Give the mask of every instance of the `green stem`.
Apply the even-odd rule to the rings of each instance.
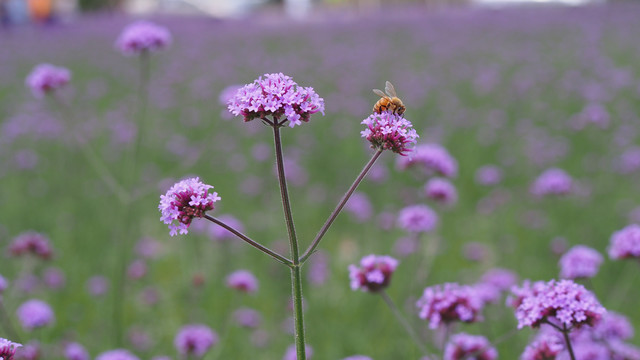
[[[280,135],[280,126],[274,118],[274,123],[273,127],[278,179],[285,220],[290,244],[290,249],[292,262],[291,267],[292,292],[294,309],[295,339],[297,360],[306,360],[302,300],[301,267],[298,245],[288,192],[284,166],[282,146]]]
[[[563,324],[562,332],[564,337],[571,360],[576,360],[576,359],[571,343],[569,336],[569,329],[567,329],[566,324]]]
[[[423,354],[424,355],[430,356],[430,355],[423,342],[420,338],[416,333],[413,328],[402,314],[391,298],[389,296],[385,290],[379,291],[379,293],[396,318],[401,324]]]
[[[374,154],[372,157],[364,167],[351,186],[343,196],[338,204],[317,234],[310,247],[304,253],[300,260],[303,263],[311,256],[330,227],[348,201],[351,196],[371,168],[382,153],[383,150],[379,149]]]
[[[285,265],[290,266],[292,265],[292,261],[274,251],[271,250],[238,231],[238,230],[219,220],[209,215],[205,214],[204,218],[224,228],[242,240],[259,250],[275,259],[277,261]]]

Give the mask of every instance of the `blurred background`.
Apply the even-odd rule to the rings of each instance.
[[[367,11],[378,10],[382,7],[410,5],[423,5],[432,9],[455,6],[487,6],[491,7],[556,4],[567,5],[579,5],[610,2],[629,1],[633,0],[0,0],[0,11],[5,22],[14,23],[22,23],[32,20],[39,21],[54,20],[58,18],[66,18],[85,11],[120,11],[132,14],[166,14],[199,15],[223,18],[243,16],[253,13],[284,13],[297,18],[309,17],[319,10],[342,9],[349,9],[357,11]]]

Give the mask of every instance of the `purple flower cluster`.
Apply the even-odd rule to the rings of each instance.
[[[116,349],[114,350],[107,351],[98,355],[94,360],[139,360],[139,358],[126,349]]]
[[[35,97],[40,98],[59,89],[68,84],[71,78],[71,74],[69,70],[65,68],[56,66],[49,64],[40,64],[35,67],[26,79],[26,85],[32,92]]]
[[[18,318],[23,327],[27,330],[31,330],[49,325],[54,321],[54,314],[52,309],[46,302],[35,299],[31,299],[19,306],[16,312]]]
[[[3,338],[0,338],[0,358],[4,360],[14,360],[14,357],[17,349],[22,346],[22,345]]]
[[[603,260],[602,255],[597,251],[589,247],[582,245],[577,245],[572,248],[560,258],[559,263],[561,269],[560,272],[560,277],[564,279],[591,278],[596,275]]]
[[[116,48],[121,51],[124,55],[137,55],[146,52],[150,52],[159,50],[167,46],[171,43],[172,38],[168,29],[148,21],[137,21],[125,27],[119,36],[116,42]]]
[[[541,196],[556,195],[564,195],[570,193],[573,187],[573,180],[564,170],[556,168],[551,168],[546,170],[535,180],[530,189],[531,194],[541,197]]]
[[[234,272],[227,276],[226,281],[227,286],[234,289],[244,293],[255,293],[258,289],[258,280],[250,271],[246,270],[239,270]]]
[[[640,225],[632,224],[616,232],[611,236],[608,251],[609,257],[616,260],[621,259],[636,258],[640,258]]]
[[[411,122],[407,120],[402,116],[389,111],[379,113],[374,113],[360,123],[368,126],[361,132],[361,136],[369,141],[373,149],[380,150],[390,150],[403,156],[410,150],[407,146],[414,145],[419,137]]]
[[[400,169],[405,169],[419,165],[428,173],[435,173],[450,178],[455,178],[458,173],[458,164],[456,159],[441,145],[432,143],[421,144],[414,147],[407,157],[399,158],[397,164]]]
[[[558,332],[541,332],[532,343],[527,346],[521,356],[519,360],[534,360],[555,359],[558,354],[564,350],[564,341]]]
[[[16,257],[31,254],[44,260],[48,260],[53,256],[53,251],[48,238],[46,235],[33,231],[29,231],[20,234],[14,238],[8,248],[9,255]]]
[[[427,197],[437,202],[441,203],[445,205],[452,205],[456,203],[458,198],[457,190],[453,184],[448,180],[440,178],[431,178],[425,185],[424,190]]]
[[[218,336],[212,329],[205,325],[201,324],[192,324],[190,325],[186,325],[181,328],[174,339],[174,345],[179,353],[183,355],[194,355],[201,358],[208,350],[218,342]]]
[[[171,237],[178,233],[183,234],[188,233],[188,229],[194,217],[202,218],[206,211],[214,209],[214,203],[221,199],[216,192],[209,194],[208,190],[213,188],[213,186],[204,184],[197,177],[183,180],[175,184],[167,191],[165,195],[161,195],[160,199],[159,209],[162,215],[160,219],[169,227]],[[174,224],[174,219],[179,224]]]
[[[481,336],[470,335],[465,333],[460,333],[452,336],[450,341],[446,345],[443,357],[443,360],[461,360],[465,359],[486,360],[497,360],[498,354],[496,350],[485,337]]]
[[[458,321],[469,323],[477,322],[481,320],[481,316],[480,312],[483,306],[483,301],[472,287],[453,283],[446,283],[443,285],[438,285],[426,288],[422,296],[416,304],[419,309],[419,318],[429,321],[429,327],[436,330],[440,325]]]
[[[73,342],[66,345],[64,351],[64,357],[68,360],[89,360],[90,356],[84,347],[78,343]]]
[[[228,109],[235,116],[243,116],[245,123],[257,118],[267,120],[267,116],[271,116],[275,122],[280,123],[280,118],[284,115],[289,122],[289,126],[293,127],[309,121],[311,115],[321,111],[324,116],[324,100],[310,87],[301,87],[289,76],[279,73],[273,73],[264,75],[255,81],[240,88],[228,102]]]
[[[600,304],[593,294],[582,286],[570,280],[551,280],[536,292],[524,297],[515,314],[518,321],[518,329],[528,326],[538,328],[542,323],[549,322],[559,326],[573,327],[577,328],[585,324],[592,326],[596,324],[606,311]]]
[[[399,212],[397,222],[399,227],[409,232],[417,233],[424,232],[430,232],[437,226],[439,218],[437,214],[427,205],[413,205],[404,208]]]
[[[353,265],[349,265],[349,275],[351,282],[351,290],[361,290],[367,292],[376,292],[384,289],[389,285],[392,276],[398,264],[397,260],[389,256],[379,256],[371,254],[362,258],[360,262],[360,267]]]
[[[490,186],[499,184],[502,180],[503,176],[503,170],[497,166],[493,165],[486,165],[481,167],[476,171],[475,176],[475,181],[479,184],[485,186]]]

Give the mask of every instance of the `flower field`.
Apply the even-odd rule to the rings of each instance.
[[[308,358],[315,359],[449,359],[535,359],[546,351],[544,359],[640,359],[640,343],[632,328],[640,326],[640,309],[637,305],[640,240],[640,196],[640,6],[632,4],[585,7],[427,10],[401,7],[380,13],[325,12],[304,23],[273,17],[226,20],[162,16],[144,24],[117,14],[88,15],[66,23],[0,30],[0,216],[0,337],[19,344],[15,359],[296,359],[294,335],[304,329]],[[392,82],[407,111],[371,111],[380,98],[371,89],[385,89],[385,81]],[[292,229],[281,189],[285,172],[298,254],[292,252]],[[0,340],[0,358],[10,360],[16,347]],[[335,205],[349,198],[339,216]],[[148,26],[127,34],[131,24]]]

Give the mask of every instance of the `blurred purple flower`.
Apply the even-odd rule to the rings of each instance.
[[[431,208],[426,205],[413,205],[404,208],[399,212],[397,221],[399,227],[409,232],[417,233],[422,232],[429,232],[435,229],[438,223],[438,216]]]
[[[491,186],[499,184],[502,180],[503,176],[503,170],[497,166],[493,165],[486,165],[481,167],[476,171],[475,176],[475,181],[479,184],[485,186]]]
[[[147,266],[144,260],[138,259],[132,262],[127,269],[127,275],[130,279],[134,280],[138,280],[145,276],[147,272]]]
[[[70,360],[89,360],[91,359],[88,352],[86,350],[81,344],[75,342],[71,342],[66,345],[64,349],[64,355],[65,359]]]
[[[405,257],[416,252],[419,247],[419,243],[418,239],[414,236],[406,236],[397,239],[394,245],[393,249],[394,253],[401,257]]]
[[[136,254],[142,258],[151,259],[156,258],[162,251],[162,244],[154,238],[148,236],[144,236],[136,243],[135,250]]]
[[[139,360],[139,358],[126,349],[116,349],[114,350],[107,351],[98,355],[94,360]]]
[[[235,239],[237,237],[235,235],[224,228],[216,224],[211,223],[209,227],[209,232],[213,239],[222,241],[225,240]],[[216,217],[223,222],[240,232],[244,232],[244,226],[241,221],[232,215],[227,214],[223,214]]]
[[[637,172],[640,168],[640,146],[632,146],[625,150],[620,156],[617,160],[617,164],[615,164],[619,173],[625,174],[629,174]]]
[[[326,281],[329,275],[329,257],[325,252],[320,250],[315,253],[313,257],[309,259],[308,265],[309,269],[307,274],[309,282],[314,285],[323,285]]]
[[[242,87],[236,93],[227,103],[229,111],[236,116],[243,116],[245,123],[257,118],[266,120],[267,116],[272,116],[274,121],[283,122],[279,119],[284,115],[290,126],[302,125],[302,121],[308,122],[312,114],[320,112],[324,115],[324,100],[310,87],[300,87],[292,78],[281,73],[274,73],[264,75],[253,82]]]
[[[608,249],[609,258],[616,260],[631,258],[640,258],[640,225],[633,224],[613,233],[610,239],[610,243]]]
[[[456,203],[458,199],[458,194],[456,189],[454,185],[448,180],[440,178],[431,178],[425,185],[424,190],[427,197],[439,203],[446,205],[452,205]]]
[[[31,254],[44,260],[48,260],[52,257],[53,251],[49,239],[46,235],[32,231],[28,231],[20,234],[14,238],[8,248],[8,251],[11,256],[22,256],[27,254]]]
[[[241,292],[250,294],[255,293],[258,289],[258,280],[250,271],[246,270],[239,270],[234,272],[227,276],[226,281],[227,286],[231,288],[235,289]]]
[[[178,352],[183,355],[193,355],[197,357],[201,357],[205,355],[208,350],[218,342],[218,336],[212,329],[205,325],[201,324],[192,324],[190,325],[186,325],[181,328],[174,339],[174,344]]]
[[[121,51],[124,55],[137,55],[146,52],[153,52],[164,48],[170,44],[172,40],[171,34],[167,28],[160,26],[148,21],[141,20],[133,23],[125,27],[116,41],[116,48]]]
[[[607,347],[603,344],[591,342],[578,342],[572,343],[572,347],[574,351],[575,359],[578,360],[613,360]],[[569,353],[569,352],[565,350],[559,353],[555,359],[558,360],[571,360],[572,358]]]
[[[350,198],[345,206],[344,210],[354,217],[358,222],[364,222],[370,219],[373,213],[373,208],[371,203],[367,195],[363,193],[359,192],[354,192]]]
[[[59,289],[64,287],[66,280],[64,272],[60,269],[55,267],[48,267],[44,272],[43,277],[45,285],[51,289]]]
[[[533,360],[556,359],[556,357],[564,348],[564,341],[558,333],[550,333],[542,332],[535,340],[526,347],[519,360]]]
[[[94,276],[87,280],[87,287],[89,294],[95,297],[102,296],[107,292],[109,285],[108,279],[106,277],[98,275],[99,276]]]
[[[33,341],[17,349],[15,355],[15,360],[40,360],[42,353],[41,349],[41,345],[37,342]]]
[[[353,290],[360,290],[366,292],[376,292],[388,287],[392,276],[398,264],[397,260],[388,256],[379,256],[371,254],[362,258],[360,262],[360,267],[353,265],[349,265],[349,273],[351,288]]]
[[[560,277],[564,279],[591,278],[596,275],[600,266],[604,259],[600,253],[594,249],[583,245],[577,245],[572,248],[560,258],[559,263],[561,269],[560,272]]]
[[[162,214],[161,219],[164,223],[169,225],[170,235],[173,236],[179,234],[187,234],[189,226],[195,217],[202,218],[205,214],[205,212],[214,209],[214,203],[221,199],[216,191],[210,194],[207,192],[214,186],[204,184],[198,177],[183,180],[175,184],[167,191],[165,195],[161,195],[159,207],[158,207]],[[174,221],[178,222],[177,226]]]
[[[0,277],[0,297],[2,294],[7,288],[9,284],[7,280],[1,274]]]
[[[374,113],[360,123],[367,126],[365,130],[361,131],[361,136],[367,139],[371,144],[371,148],[378,150],[390,150],[405,157],[410,149],[408,146],[415,145],[418,137],[419,137],[411,122],[407,120],[401,115],[385,111],[380,114]]]
[[[502,291],[509,289],[517,283],[517,275],[512,271],[507,269],[499,268],[493,268],[488,271],[481,276],[480,282],[492,285]]]
[[[473,241],[464,244],[462,251],[463,253],[463,257],[469,261],[480,262],[486,259],[489,253],[489,249],[485,244]]]
[[[50,64],[40,64],[33,69],[26,79],[26,85],[32,92],[36,98],[40,98],[59,89],[68,84],[71,78],[71,74],[68,69],[61,67],[57,67]]]
[[[551,322],[558,326],[565,326],[569,328],[578,328],[585,324],[592,326],[596,324],[606,311],[600,304],[592,293],[587,290],[581,285],[575,283],[571,280],[551,280],[538,290],[536,294],[525,296],[515,312],[519,329],[528,326],[535,328],[546,322]]]
[[[54,321],[54,314],[52,309],[45,301],[34,299],[24,301],[17,309],[16,314],[23,328],[29,331],[49,325]]]
[[[262,317],[260,313],[256,310],[249,308],[240,308],[233,312],[233,317],[235,321],[239,326],[249,328],[255,328],[259,327],[262,321]]]
[[[407,157],[398,158],[397,163],[400,169],[405,169],[416,166],[420,166],[428,173],[435,173],[450,178],[455,178],[458,173],[458,163],[445,148],[438,144],[430,143],[426,144],[421,144],[414,147]]]
[[[435,329],[442,325],[457,321],[468,323],[478,322],[482,319],[480,312],[483,306],[483,301],[472,287],[453,283],[446,283],[443,285],[436,285],[425,289],[423,294],[416,304],[419,310],[419,318],[429,321],[429,328]]]
[[[593,337],[597,339],[609,341],[614,340],[626,340],[632,338],[634,334],[634,330],[633,327],[627,318],[623,315],[608,310],[602,317],[601,319],[591,330]]]
[[[496,350],[485,337],[481,336],[470,335],[465,333],[460,333],[452,336],[450,341],[446,345],[443,357],[443,360],[461,360],[465,359],[488,360],[497,360],[498,354]]]
[[[571,192],[573,185],[573,180],[564,170],[556,168],[551,168],[546,170],[535,180],[530,189],[531,193],[536,196],[559,195],[564,195]]]

